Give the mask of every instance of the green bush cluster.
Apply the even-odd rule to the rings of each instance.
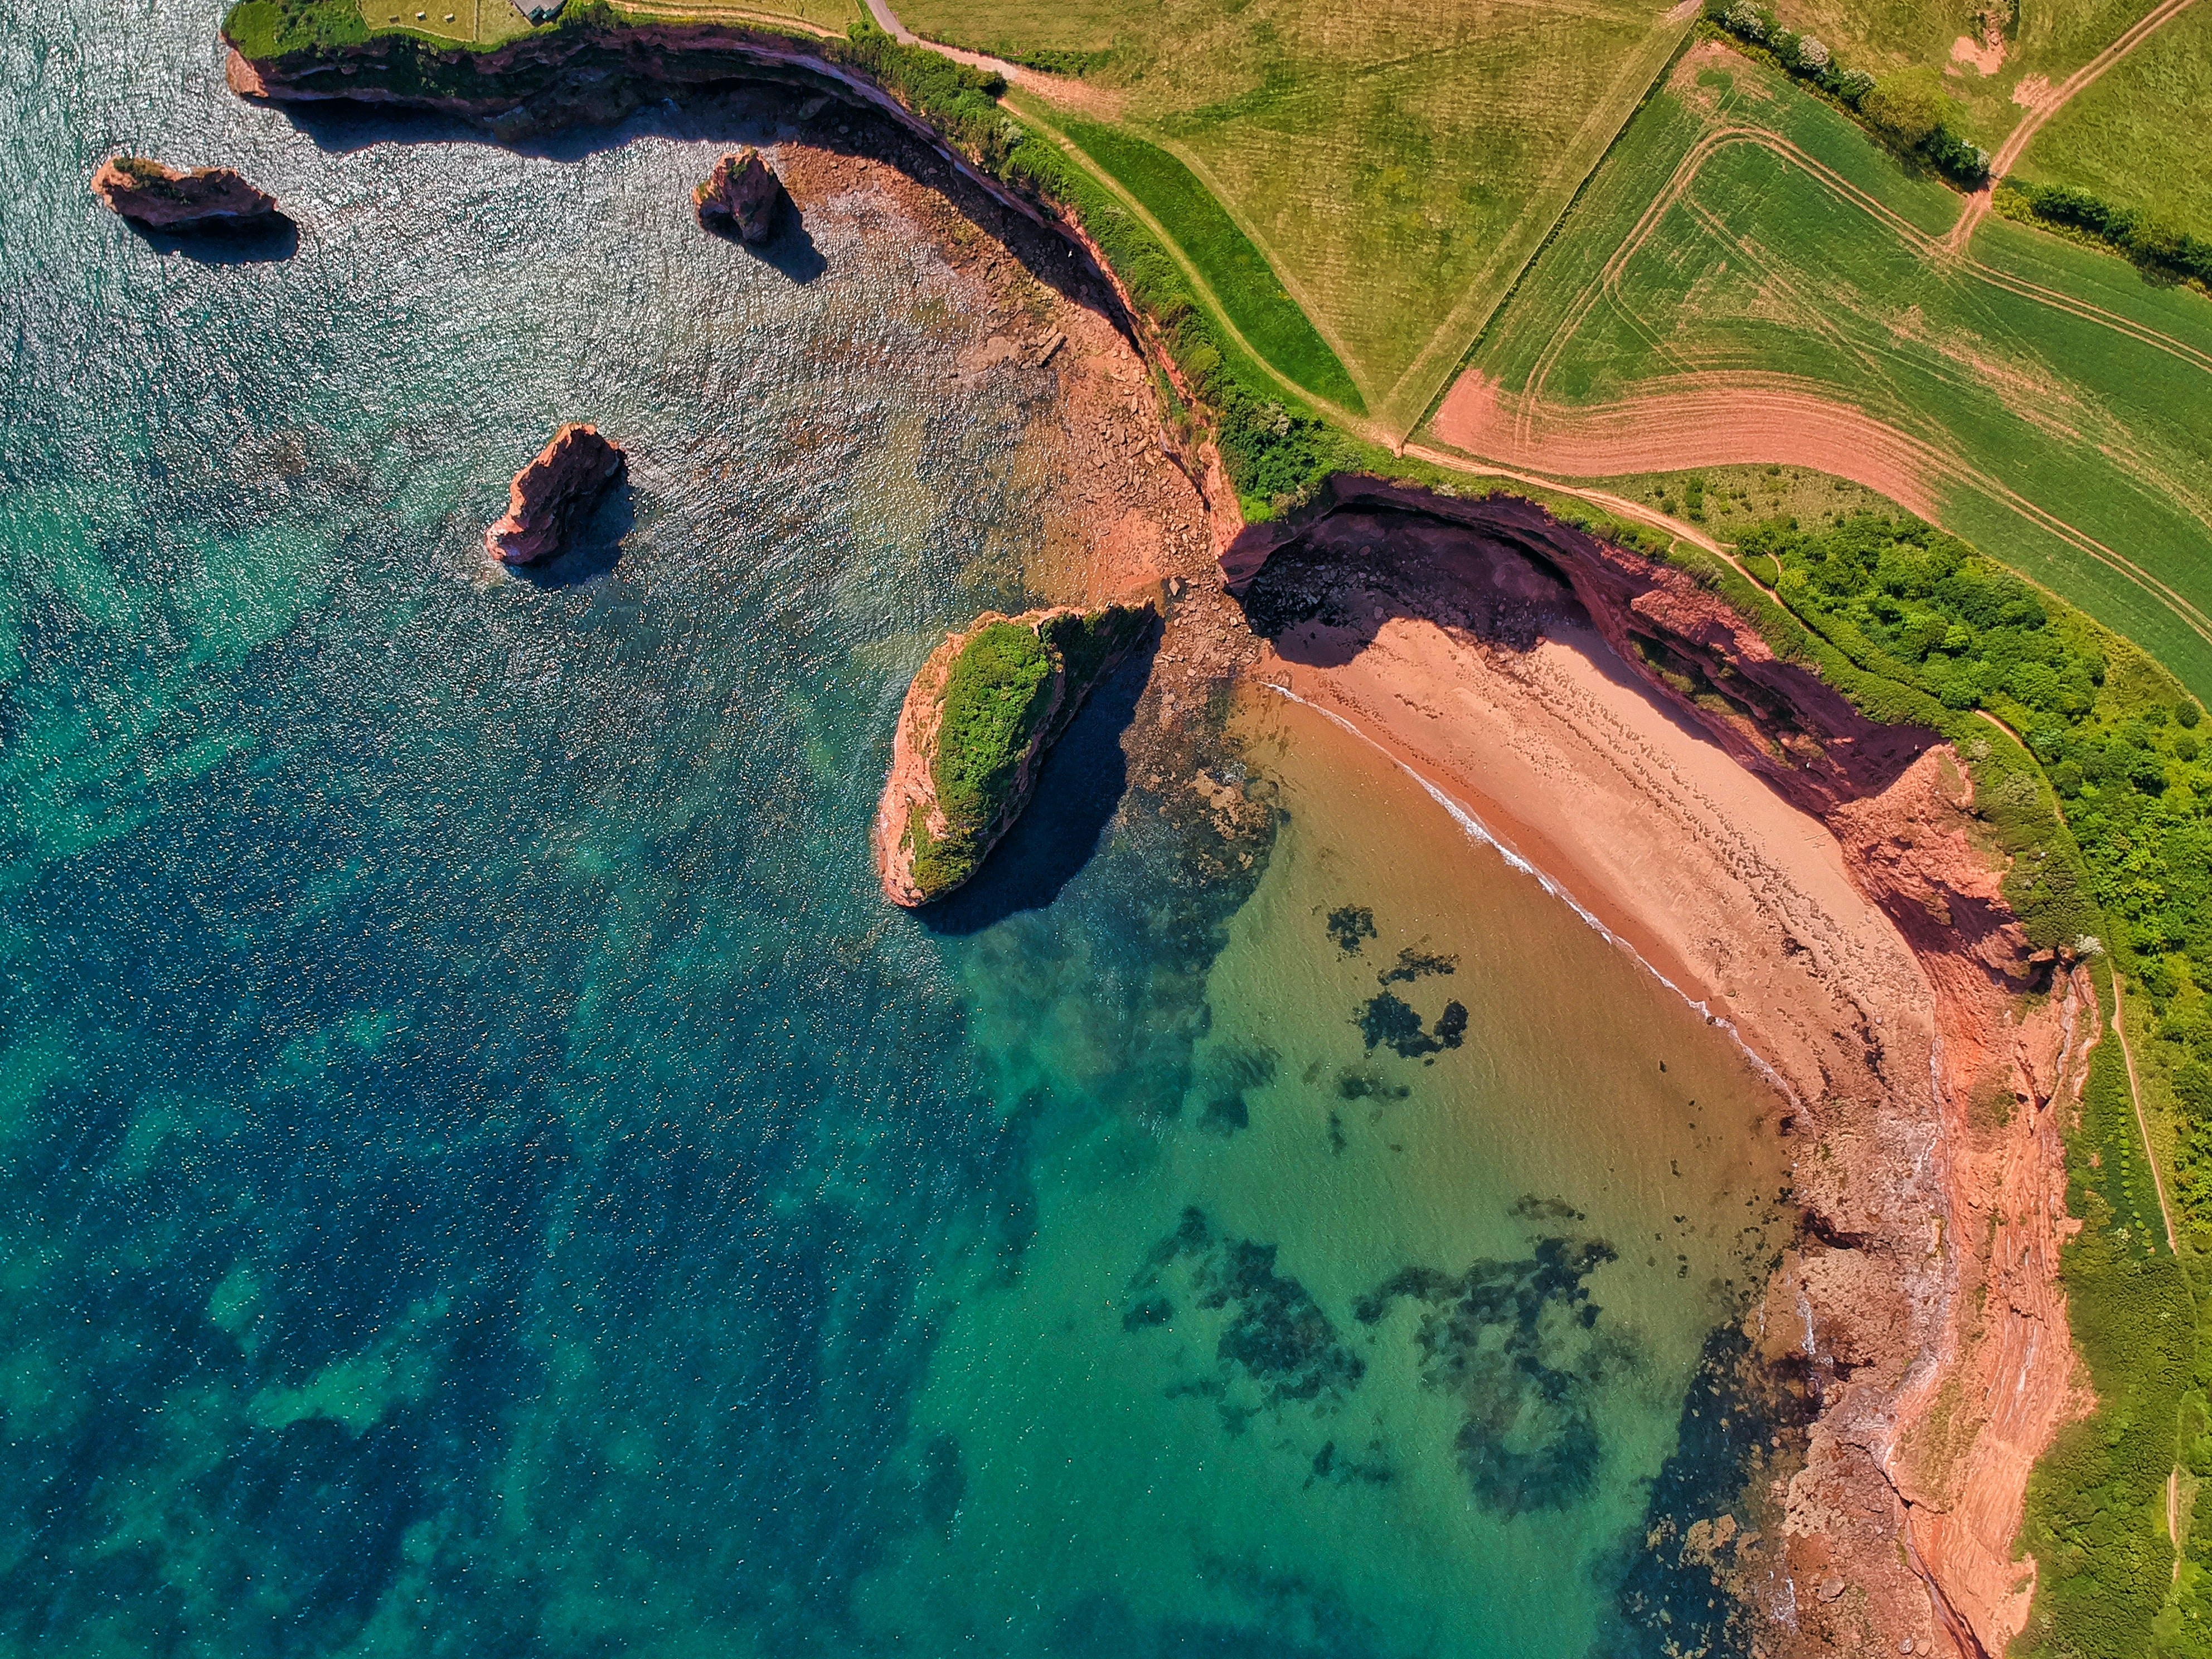
[[[261,61],[304,52],[319,52],[364,42],[369,38],[367,23],[356,0],[243,0],[228,14],[222,27],[224,36],[249,60]]]
[[[2185,281],[2212,288],[2212,242],[2153,216],[2111,204],[2087,191],[2071,186],[2038,185],[2008,177],[1996,192],[1993,205],[2004,216],[2070,232],[2117,251],[2148,272],[2174,281]]]
[[[1042,72],[1079,78],[1088,75],[1104,66],[1116,56],[1113,47],[1089,51],[1060,48],[1018,49],[1003,43],[995,48],[993,55]]]
[[[1705,0],[1705,20],[1854,114],[1900,151],[1967,189],[1978,189],[1988,181],[1991,158],[1957,131],[1961,114],[1933,72],[1922,66],[1900,70],[1878,80],[1863,70],[1845,69],[1816,36],[1795,33],[1754,0]]]
[[[919,810],[908,827],[915,881],[926,894],[948,890],[972,875],[982,855],[984,840],[1008,813],[1024,758],[1050,709],[1057,679],[1056,657],[1036,629],[1014,622],[1000,621],[975,630],[951,666],[943,697],[933,774],[937,804],[946,823],[943,837],[932,837],[921,824]]]

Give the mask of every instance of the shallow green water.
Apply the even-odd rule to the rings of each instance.
[[[7,12],[0,304],[10,349],[0,444],[0,1644],[39,1654],[1582,1654],[1644,1646],[1616,1612],[1692,1377],[1779,1177],[1759,1087],[1719,1036],[1375,758],[1279,709],[1221,736],[1212,764],[1272,806],[1225,840],[1182,792],[1117,791],[1116,690],[1073,736],[1031,823],[951,927],[892,913],[876,895],[864,838],[904,679],[947,625],[1025,597],[1024,561],[1040,550],[1035,379],[955,380],[952,360],[979,325],[927,245],[860,198],[817,215],[811,281],[696,234],[684,195],[738,118],[673,112],[528,157],[441,133],[251,111],[222,90],[213,8],[95,4]],[[90,204],[84,179],[123,144],[184,162],[234,161],[298,210],[301,245],[284,259],[213,264],[152,248]],[[632,486],[571,581],[488,580],[477,541],[514,470],[559,418],[592,418],[633,448]]]

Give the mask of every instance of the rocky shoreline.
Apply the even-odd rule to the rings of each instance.
[[[1208,771],[1199,715],[1244,676],[1303,605],[1329,605],[1353,562],[1328,533],[1362,514],[1389,524],[1365,548],[1422,526],[1391,604],[1509,655],[1546,604],[1594,629],[1653,697],[1836,839],[1856,887],[1880,908],[1917,965],[1917,1024],[1891,988],[1856,988],[1840,966],[1826,986],[1838,1021],[1776,1063],[1799,1105],[1804,1240],[1777,1273],[1746,1340],[1758,1364],[1802,1365],[1814,1409],[1784,1468],[1767,1451],[1741,1508],[1771,1520],[1679,1548],[1670,1569],[1724,1590],[1777,1656],[1881,1641],[1884,1651],[1995,1653],[2020,1626],[2033,1582],[2010,1557],[2029,1465],[2075,1401],[2057,1272],[2065,1181],[2058,1125],[2099,1020],[2082,973],[2031,960],[1973,840],[1957,759],[1934,733],[1869,726],[1818,679],[1774,659],[1750,626],[1679,573],[1569,529],[1528,502],[1462,501],[1348,478],[1288,522],[1245,532],[1205,450],[1188,453],[1168,434],[1131,308],[1080,234],[980,172],[896,99],[783,35],[723,25],[668,25],[526,39],[495,52],[430,54],[473,81],[431,89],[390,76],[392,46],[378,41],[306,64],[229,63],[235,91],[280,101],[339,100],[441,111],[513,142],[581,122],[613,123],[660,96],[767,80],[838,98],[905,157],[894,173],[837,143],[777,160],[795,204],[865,179],[921,215],[971,218],[991,244],[950,239],[1003,320],[963,370],[1053,374],[1067,398],[1066,471],[1051,520],[1078,526],[1048,549],[1051,592],[1086,605],[1150,588],[1165,596],[1165,629],[1127,747],[1133,781],[1231,834],[1265,811]],[[1539,599],[1420,565],[1438,527],[1539,572],[1553,590]],[[2008,1417],[1956,1407],[2006,1393],[2026,1404]],[[2021,1018],[2016,991],[2036,983],[2050,991],[2033,1019]],[[2021,1105],[1993,1127],[1975,1103],[2000,1094]]]

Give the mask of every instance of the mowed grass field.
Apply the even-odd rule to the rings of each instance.
[[[1167,0],[1143,9],[1091,0],[1046,8],[1020,0],[912,0],[898,8],[902,21],[932,38],[1015,50],[1118,48],[1091,81],[1118,98],[1122,126],[1180,160],[1224,204],[1336,352],[1374,416],[1396,434],[1410,429],[1688,29],[1646,0],[1577,0],[1577,4],[1452,6],[1381,0],[1352,8],[1325,0]]]
[[[1491,459],[1544,468],[1546,447],[1577,462],[1546,470],[1589,476],[1753,459],[1846,471],[1893,433],[1895,465],[1919,486],[1930,515],[2147,647],[2206,696],[2212,690],[2212,303],[2194,292],[2151,288],[2125,263],[2003,221],[1984,227],[1969,262],[1940,256],[1926,242],[1955,218],[1960,200],[1933,183],[1909,179],[1845,118],[1766,70],[1719,48],[1700,48],[1644,110],[1474,356],[1472,370],[1494,384],[1502,422],[1451,428],[1449,404],[1432,430],[1476,431]],[[1827,452],[1759,410],[1753,393],[1881,424]],[[1668,436],[1669,459],[1650,459],[1650,434],[1668,428],[1669,401],[1696,411]],[[1606,464],[1591,444],[1645,449]],[[1719,453],[1715,428],[1734,424],[1734,451]]]
[[[396,29],[494,46],[530,33],[532,27],[511,0],[358,0],[362,16],[372,31]],[[860,0],[759,0],[750,4],[714,0],[617,0],[619,11],[642,20],[675,17],[788,19],[840,33],[867,15]]]
[[[1846,64],[1879,76],[1910,64],[1925,64],[1941,72],[1945,89],[1965,107],[1967,136],[1993,152],[2028,112],[2013,99],[2015,90],[2039,76],[2053,86],[2063,82],[2154,8],[2158,0],[2071,0],[2063,6],[2018,0],[2018,19],[2003,34],[2002,60],[1990,72],[1953,54],[1962,36],[1978,49],[1983,43],[1974,16],[1978,6],[1934,0],[1769,0],[1780,19],[1794,29],[1814,33]],[[1986,0],[1990,10],[2001,9],[2002,0]]]
[[[2200,236],[2212,235],[2212,5],[2199,2],[2169,21],[2069,103],[2033,138],[2013,171],[2031,182],[2076,185],[2119,206],[2148,212]]]
[[[1149,211],[1188,256],[1206,280],[1227,317],[1256,351],[1297,386],[1355,414],[1365,413],[1361,396],[1338,357],[1284,288],[1273,268],[1214,198],[1183,163],[1165,151],[1121,129],[1091,122],[1064,122],[1060,130]]]

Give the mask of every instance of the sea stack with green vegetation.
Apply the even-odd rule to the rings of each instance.
[[[587,518],[605,493],[622,475],[627,460],[623,451],[588,424],[562,425],[548,445],[512,480],[508,511],[485,531],[486,548],[503,563],[519,566],[535,565],[553,558],[562,552],[576,526]]]
[[[951,635],[929,658],[909,686],[896,735],[893,760],[877,815],[873,841],[878,872],[885,894],[896,903],[915,908],[943,897],[969,880],[1024,810],[1033,793],[1043,756],[1069,725],[1089,692],[1146,635],[1157,614],[1150,601],[1139,605],[1040,610],[1013,617],[986,612],[967,630]]]
[[[234,170],[213,167],[183,172],[148,158],[126,155],[111,158],[94,173],[90,189],[106,207],[145,229],[163,232],[252,232],[270,229],[284,222],[274,197],[257,188]]]
[[[695,187],[691,196],[701,223],[713,229],[734,232],[747,244],[763,243],[770,235],[783,192],[780,181],[755,148],[749,146],[720,157],[705,180]]]

